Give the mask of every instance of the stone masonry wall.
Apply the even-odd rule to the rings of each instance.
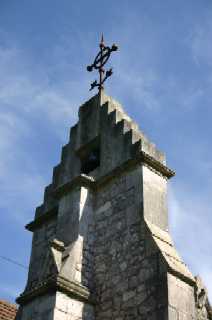
[[[54,319],[53,314],[54,314],[55,298],[55,294],[47,294],[49,295],[44,295],[36,298],[20,309],[19,312],[17,319],[26,320],[52,320]]]
[[[168,285],[169,315],[169,319],[174,320],[194,320],[195,318],[195,306],[194,291],[194,287],[191,286],[185,282],[174,276],[175,275],[168,274]]]
[[[23,308],[21,316],[21,320],[80,320],[84,319],[89,320],[94,320],[94,309],[92,305],[83,302],[70,297],[62,293],[58,292],[55,294],[46,295],[36,298],[33,302],[29,303]]]
[[[168,226],[167,193],[167,179],[152,170],[148,166],[143,166],[143,185],[144,217],[165,231],[168,230]]]
[[[96,238],[94,251],[95,257],[95,281],[97,305],[96,308],[96,320],[107,320],[112,319],[117,320],[152,319],[163,320],[167,319],[167,299],[166,294],[167,290],[163,290],[162,286],[166,285],[166,278],[162,280],[163,274],[159,271],[160,265],[157,252],[146,238],[143,216],[142,187],[142,170],[141,167],[116,179],[110,184],[98,192],[95,207],[95,234]]]
[[[78,300],[72,298],[62,293],[58,292],[56,296],[56,303],[54,312],[54,316],[53,320],[93,320],[95,319],[94,314],[94,307],[91,305]]]
[[[30,289],[48,275],[46,274],[47,270],[44,270],[45,261],[47,257],[47,253],[49,248],[49,243],[55,238],[56,230],[56,220],[51,220],[44,224],[34,231],[32,243],[32,248],[30,262],[28,278],[27,287],[28,291]],[[50,270],[48,271],[52,271],[54,270]]]
[[[59,207],[57,231],[56,237],[65,243],[66,249],[64,256],[62,268],[60,274],[71,281],[76,281],[92,290],[93,286],[93,246],[94,248],[93,227],[94,222],[93,213],[93,195],[91,191],[84,187],[76,187],[69,193],[60,199]]]

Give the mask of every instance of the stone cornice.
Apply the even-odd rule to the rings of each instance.
[[[142,163],[145,165],[147,165],[157,173],[168,179],[175,175],[175,172],[170,169],[143,151],[141,151],[137,156],[137,157],[130,159],[126,161],[112,170],[107,174],[103,176],[96,180],[95,188],[97,189],[111,180],[112,180],[116,177],[129,170],[132,169]]]
[[[158,252],[166,267],[166,269],[169,273],[182,280],[190,285],[194,286],[196,282],[195,278],[193,276],[179,255],[175,247],[174,246],[172,239],[168,231],[165,231],[156,225],[152,223],[148,220],[144,219],[145,224],[147,228],[147,233],[150,234],[150,235],[154,242],[157,248]]]
[[[180,272],[179,272],[173,268],[171,268],[168,264],[167,266],[167,271],[174,276],[185,282],[191,286],[195,287],[196,283],[197,282],[193,281],[195,280],[187,276]]]
[[[60,252],[64,252],[65,251],[65,247],[63,242],[56,239],[54,239],[50,242],[50,246]]]
[[[162,163],[151,156],[143,151],[141,151],[139,155],[140,160],[144,163],[148,165],[153,168],[156,172],[160,173],[161,175],[169,179],[175,175],[175,172],[166,166]]]
[[[35,230],[38,228],[39,228],[45,223],[48,221],[53,219],[56,218],[56,217],[58,213],[58,207],[55,207],[50,210],[44,213],[38,217],[33,221],[29,223],[25,226],[26,229],[33,232]]]
[[[63,277],[58,275],[55,275],[48,278],[41,282],[35,287],[31,290],[25,291],[16,299],[16,302],[21,305],[24,305],[31,301],[31,300],[35,298],[43,295],[50,292],[55,292],[57,291],[62,292],[71,297],[74,297],[79,300],[82,301],[92,304],[94,304],[94,300],[91,297],[91,295],[88,289],[80,284],[69,280]]]
[[[74,178],[70,181],[56,188],[53,195],[57,198],[63,196],[78,186],[84,186],[89,188],[93,190],[97,190],[103,185],[107,183],[123,173],[137,166],[142,163],[147,166],[158,174],[168,179],[174,176],[175,172],[154,158],[143,151],[142,151],[134,158],[129,159],[106,174],[96,179],[88,175],[82,174]]]
[[[67,193],[74,188],[75,188],[78,186],[83,186],[87,187],[94,188],[95,181],[94,178],[91,177],[84,174],[82,174],[74,178],[70,181],[56,188],[54,192],[54,196],[57,198],[59,198]]]

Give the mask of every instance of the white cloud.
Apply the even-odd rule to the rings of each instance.
[[[140,102],[142,106],[143,106],[149,110],[157,110],[161,108],[159,100],[156,95],[154,91],[155,86],[159,83],[159,78],[157,74],[151,70],[142,70],[138,73],[130,71],[130,66],[125,64],[125,69],[123,65],[119,66],[120,70],[118,74],[119,81],[121,84],[121,92],[131,92],[132,97],[136,97],[136,100]]]
[[[46,120],[53,126],[57,122],[56,131],[60,136],[60,128],[69,121],[69,124],[74,122],[76,118],[73,109],[75,107],[74,102],[77,101],[77,96],[74,101],[69,94],[76,87],[69,87],[69,91],[61,86],[56,88],[49,83],[48,74],[44,74],[41,69],[41,66],[35,66],[26,59],[25,63],[25,54],[21,49],[13,48],[0,48],[0,67],[1,71],[0,78],[0,103],[7,108],[10,112],[27,117],[40,115],[46,117]]]
[[[211,231],[211,227],[212,223],[211,218],[211,202],[199,193],[199,196],[194,195],[181,185],[181,186],[177,188],[172,186],[169,190],[169,204],[170,226],[171,233],[175,241],[175,244],[180,254],[183,258],[185,263],[187,263],[194,275],[198,274],[202,277],[203,281],[208,289],[211,302],[212,300],[212,274],[211,251],[212,244]]]
[[[76,112],[73,112],[73,100],[70,99],[70,93],[73,88],[74,84],[69,88],[70,92],[66,88],[60,87],[54,88],[49,84],[48,75],[43,76],[39,66],[34,66],[30,63],[22,50],[14,47],[0,47],[0,106],[0,151],[1,155],[0,160],[0,189],[1,193],[0,206],[2,210],[9,212],[8,219],[11,217],[22,224],[27,222],[32,210],[32,206],[38,205],[37,201],[41,201],[44,187],[47,183],[47,177],[43,177],[39,171],[36,159],[32,158],[26,144],[28,137],[33,137],[42,123],[52,134],[57,142],[64,141],[66,128],[72,125],[75,119]]]
[[[192,48],[193,58],[195,62],[199,65],[203,62],[210,66],[212,66],[212,58],[211,60],[212,54],[212,44],[211,40],[212,30],[212,15],[210,15],[204,20],[206,21],[201,21],[201,25],[196,26],[191,37]]]

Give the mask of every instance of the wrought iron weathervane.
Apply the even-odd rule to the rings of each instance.
[[[91,72],[94,69],[98,70],[99,74],[99,84],[96,79],[95,81],[91,83],[91,87],[90,90],[95,89],[93,88],[98,87],[99,91],[99,92],[103,89],[104,89],[103,85],[107,78],[111,76],[113,73],[113,72],[112,68],[111,68],[105,72],[104,66],[108,60],[111,54],[111,52],[116,51],[118,50],[118,46],[114,44],[111,47],[105,46],[104,42],[103,35],[102,36],[101,41],[99,45],[100,49],[100,50],[95,59],[92,65],[87,66],[87,71]]]

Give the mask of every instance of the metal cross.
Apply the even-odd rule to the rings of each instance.
[[[96,57],[95,57],[94,61],[92,65],[87,66],[87,71],[91,72],[94,68],[95,69],[99,71],[99,84],[96,79],[95,81],[91,83],[91,87],[90,90],[94,89],[97,86],[100,92],[103,88],[104,90],[103,84],[109,76],[110,77],[113,73],[113,72],[112,68],[111,68],[105,72],[104,66],[108,60],[110,56],[111,52],[116,51],[118,50],[118,46],[114,44],[111,47],[105,46],[103,36],[102,34],[100,45],[99,43],[100,50]],[[105,73],[105,77],[104,75]]]

